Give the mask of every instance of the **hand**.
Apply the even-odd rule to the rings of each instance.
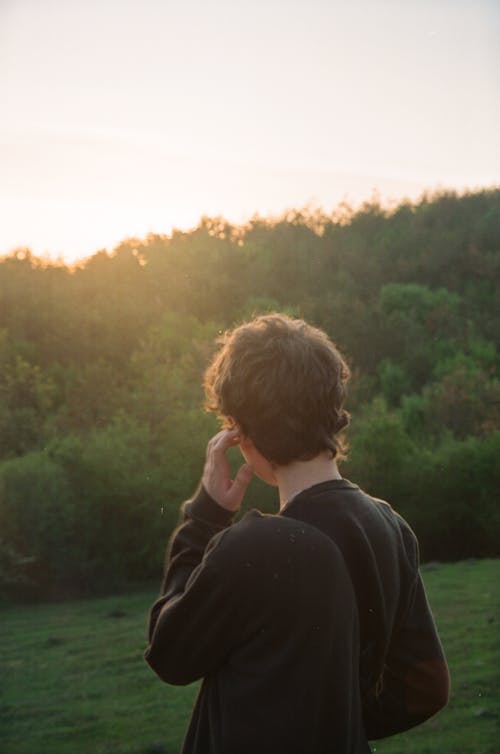
[[[222,507],[230,511],[235,512],[240,508],[244,495],[253,475],[253,469],[247,464],[242,465],[236,474],[235,479],[231,481],[229,465],[226,456],[227,449],[238,444],[240,439],[239,429],[222,430],[210,440],[207,446],[206,459],[202,479],[202,483],[209,495]]]

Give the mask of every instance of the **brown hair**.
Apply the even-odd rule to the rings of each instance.
[[[217,412],[226,419],[226,427],[231,419],[235,421],[267,460],[278,465],[285,465],[294,460],[308,460],[327,449],[334,458],[345,448],[338,434],[349,423],[349,415],[342,407],[350,374],[348,367],[335,345],[324,332],[299,319],[292,319],[282,314],[271,314],[259,317],[228,332],[218,341],[222,346],[205,372],[206,409]]]

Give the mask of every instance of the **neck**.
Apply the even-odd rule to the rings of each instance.
[[[285,466],[280,466],[274,469],[275,478],[278,483],[280,502],[280,510],[294,497],[302,491],[316,484],[323,482],[342,478],[338,470],[335,460],[330,457],[328,453],[323,453],[310,460],[304,461],[295,461]]]

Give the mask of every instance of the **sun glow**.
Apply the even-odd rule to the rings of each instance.
[[[329,212],[344,198],[356,205],[377,190],[382,200],[419,196],[424,190],[439,187],[474,188],[495,184],[500,176],[498,65],[500,56],[495,40],[500,13],[492,2],[395,5],[389,2],[341,4],[292,0],[284,17],[280,2],[243,2],[230,6],[223,0],[203,4],[192,0],[176,5],[133,1],[80,4],[49,0],[43,6],[24,0],[0,5],[0,101],[4,104],[0,134],[0,212],[2,219],[0,253],[25,245],[38,254],[60,255],[69,261],[117,244],[122,238],[194,227],[203,215],[221,215],[238,224],[256,213],[267,215],[313,204]]]

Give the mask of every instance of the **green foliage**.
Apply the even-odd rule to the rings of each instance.
[[[214,341],[219,331],[214,323],[203,325],[193,317],[181,316],[177,314],[167,313],[157,326],[152,327],[141,342],[138,349],[132,353],[130,361],[130,389],[126,410],[155,427],[170,422],[172,414],[201,405],[203,400],[201,385],[204,370],[213,348]]]
[[[245,321],[259,315],[272,313],[273,312],[281,311],[281,306],[277,300],[270,298],[256,296],[249,298],[241,309],[240,316],[241,321]]]
[[[165,541],[176,522],[180,501],[192,493],[200,477],[206,441],[217,428],[217,420],[203,412],[202,376],[218,334],[255,313],[280,310],[322,326],[348,356],[353,375],[348,406],[353,416],[348,435],[352,449],[345,473],[372,493],[385,497],[413,520],[426,557],[439,559],[498,553],[498,521],[489,504],[495,472],[493,451],[500,423],[497,340],[500,189],[459,196],[448,192],[386,210],[374,199],[355,212],[346,206],[330,216],[320,211],[293,210],[276,219],[253,218],[243,226],[233,226],[221,217],[204,217],[193,231],[125,240],[110,254],[102,251],[73,268],[36,259],[24,248],[0,261],[0,583],[4,591],[48,595],[103,591],[129,581],[158,575]],[[254,480],[245,504],[275,511],[276,493]]]
[[[46,451],[35,451],[18,458],[5,461],[0,467],[0,529],[2,533],[4,556],[8,563],[6,574],[0,587],[9,590],[12,585],[12,569],[13,557],[20,567],[19,576],[19,586],[24,585],[29,593],[46,593],[55,584],[64,589],[67,584],[67,578],[73,576],[74,561],[78,558],[77,525],[77,500],[61,468],[48,457]]]
[[[50,456],[63,470],[70,487],[80,499],[78,516],[80,551],[78,582],[85,591],[108,589],[129,581],[141,580],[160,572],[167,535],[177,523],[179,502],[191,492],[197,483],[207,429],[197,412],[173,416],[167,430],[155,434],[153,428],[126,415],[118,415],[106,428],[93,432],[84,439],[68,437],[49,448]],[[192,442],[193,433],[198,436],[198,442]],[[183,456],[191,458],[189,462],[183,462]]]
[[[13,595],[21,589],[31,587],[32,583],[26,571],[33,562],[33,556],[23,556],[16,550],[12,544],[0,539],[0,597]]]
[[[379,377],[381,394],[390,406],[395,406],[399,405],[403,396],[411,393],[411,381],[409,376],[401,365],[390,359],[383,359],[380,363],[377,371]]]
[[[500,483],[498,460],[500,449],[500,431],[483,437],[469,437],[463,440],[458,440],[447,434],[433,450],[421,448],[416,456],[413,469],[408,471],[408,480],[411,485],[406,496],[402,499],[401,510],[408,518],[419,535],[423,559],[456,560],[472,557],[479,551],[486,556],[497,552],[500,535],[500,512],[498,508],[498,491]]]
[[[460,297],[447,291],[446,289],[432,290],[426,286],[410,283],[406,284],[390,283],[380,289],[380,302],[383,311],[389,315],[397,313],[408,322],[416,322],[433,327],[439,325],[441,330],[445,324],[451,325],[453,316],[460,303]]]
[[[349,458],[345,469],[347,475],[373,494],[394,501],[400,500],[407,486],[407,473],[414,463],[417,450],[411,438],[405,430],[401,415],[397,412],[389,410],[384,399],[379,397],[373,400],[359,419],[353,421]]]
[[[54,383],[48,376],[43,374],[39,366],[32,364],[15,351],[15,344],[9,343],[5,330],[0,336],[0,458],[15,455],[21,455],[43,443],[45,437],[44,428],[45,422],[52,408],[55,389]]]
[[[445,428],[451,431],[455,437],[462,439],[472,435],[487,434],[500,426],[500,382],[482,370],[461,365],[443,377],[439,382],[432,383],[425,388],[423,392],[426,408],[427,425],[431,433],[438,434]]]

